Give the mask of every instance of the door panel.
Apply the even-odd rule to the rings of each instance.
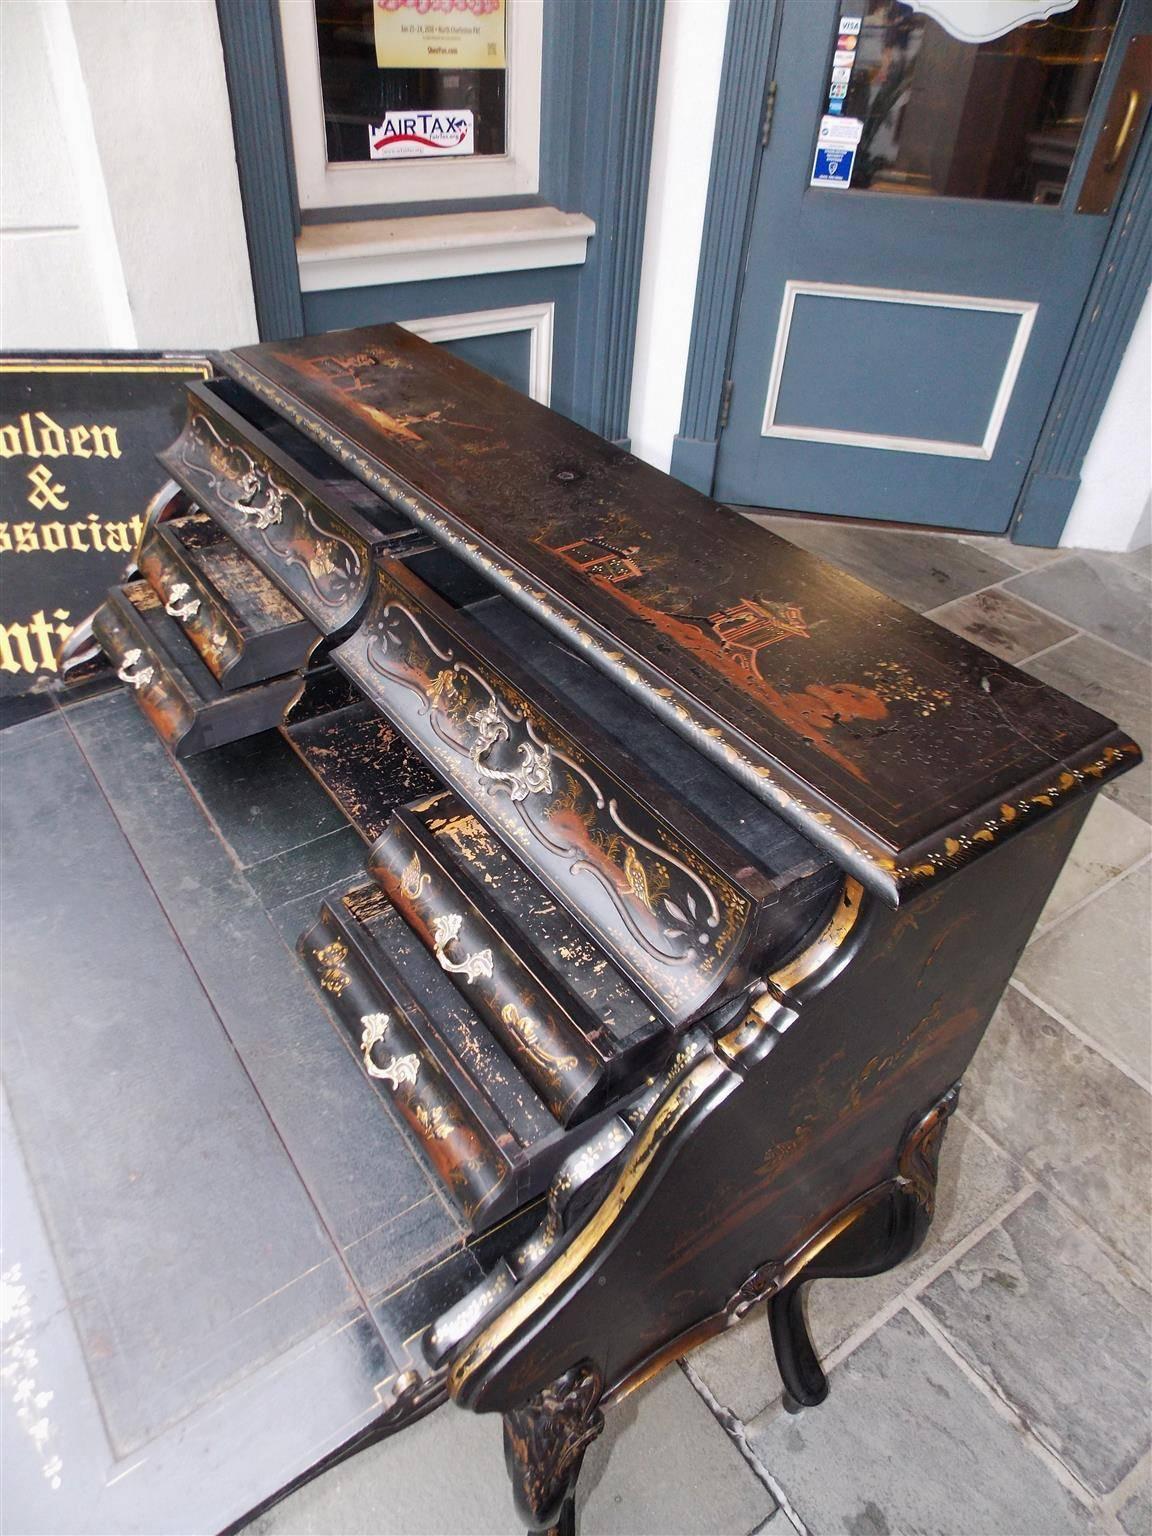
[[[728,502],[991,531],[1006,530],[1108,231],[1110,217],[1076,212],[1077,195],[1108,109],[1113,79],[1134,28],[1147,25],[1148,0],[1117,0],[1084,0],[1051,20],[1013,29],[992,45],[964,44],[899,0],[785,0],[776,68],[777,94],[771,142],[762,159],[732,359],[730,413],[720,444],[715,492]],[[809,186],[821,121],[834,135],[845,122],[859,127],[851,185]],[[843,17],[858,44],[847,67]]]
[[[763,431],[765,435],[969,457],[989,457],[1002,415],[997,401],[1010,395],[1036,310],[1030,305],[883,290],[788,282],[781,312]],[[899,388],[876,390],[876,378],[899,380]]]

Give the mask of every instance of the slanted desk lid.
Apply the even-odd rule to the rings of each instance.
[[[389,325],[242,348],[222,359],[227,370],[600,666],[889,902],[974,857],[1081,791],[1139,762],[1139,749],[1113,723],[812,556],[397,326]]]

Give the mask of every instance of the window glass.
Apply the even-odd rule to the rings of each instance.
[[[506,0],[314,0],[328,164],[506,154]]]
[[[1045,21],[1026,23],[991,41],[976,44],[959,40],[937,22],[898,0],[871,0],[856,6],[845,0],[827,86],[822,137],[831,137],[840,164],[839,179],[858,190],[921,196],[967,197],[1044,204],[1060,201],[1113,32],[1121,0],[1084,0]],[[860,137],[853,157],[834,145],[851,146],[856,128]]]

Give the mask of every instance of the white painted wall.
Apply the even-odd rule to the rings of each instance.
[[[728,0],[667,0],[658,81],[629,424],[632,449],[637,456],[667,471],[681,415],[728,12]]]
[[[1136,550],[1152,542],[1152,371],[1152,289],[1145,301],[1082,467],[1080,488],[1061,539],[1061,546],[1117,551]]]
[[[67,7],[15,2],[0,6],[0,345],[10,348],[36,347],[70,349],[132,347],[134,339],[92,134]]]
[[[0,82],[4,111],[0,129],[0,345],[6,349],[200,349],[255,341],[257,332],[220,39],[213,0],[4,0],[0,7]]]

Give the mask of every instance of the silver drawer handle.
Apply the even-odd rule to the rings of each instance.
[[[267,494],[267,505],[263,507],[255,507],[247,504],[261,489],[260,482],[254,471],[251,477],[252,483],[238,504],[238,508],[245,518],[251,519],[252,527],[263,530],[282,521],[285,496],[283,491],[269,480],[265,487]]]
[[[181,621],[187,620],[195,615],[201,606],[200,599],[196,598],[188,602],[181,602],[191,590],[188,583],[178,583],[171,590],[164,611],[170,616]]]
[[[467,982],[474,983],[478,977],[491,977],[493,973],[493,961],[491,949],[484,949],[466,957],[459,963],[452,961],[446,954],[447,947],[458,938],[463,919],[459,914],[444,914],[435,918],[433,927],[434,955],[443,969],[447,972],[464,975]]]
[[[509,728],[493,698],[484,708],[467,716],[468,722],[477,728],[477,736],[470,749],[470,757],[475,770],[492,788],[503,787],[513,802],[520,802],[534,794],[551,792],[553,788],[551,773],[551,751],[549,747],[530,740],[521,742],[517,749],[521,761],[519,767],[509,771],[490,768],[484,760],[496,743],[509,739]]]
[[[388,1082],[395,1092],[403,1083],[416,1084],[420,1058],[414,1053],[392,1058],[384,1067],[377,1066],[372,1055],[373,1047],[384,1040],[391,1016],[382,1012],[361,1016],[362,1027],[361,1048],[366,1072],[372,1077]]]
[[[150,665],[138,668],[143,652],[139,649],[135,648],[128,651],[123,658],[123,662],[117,673],[119,680],[137,689],[144,688],[154,677],[154,668]]]

